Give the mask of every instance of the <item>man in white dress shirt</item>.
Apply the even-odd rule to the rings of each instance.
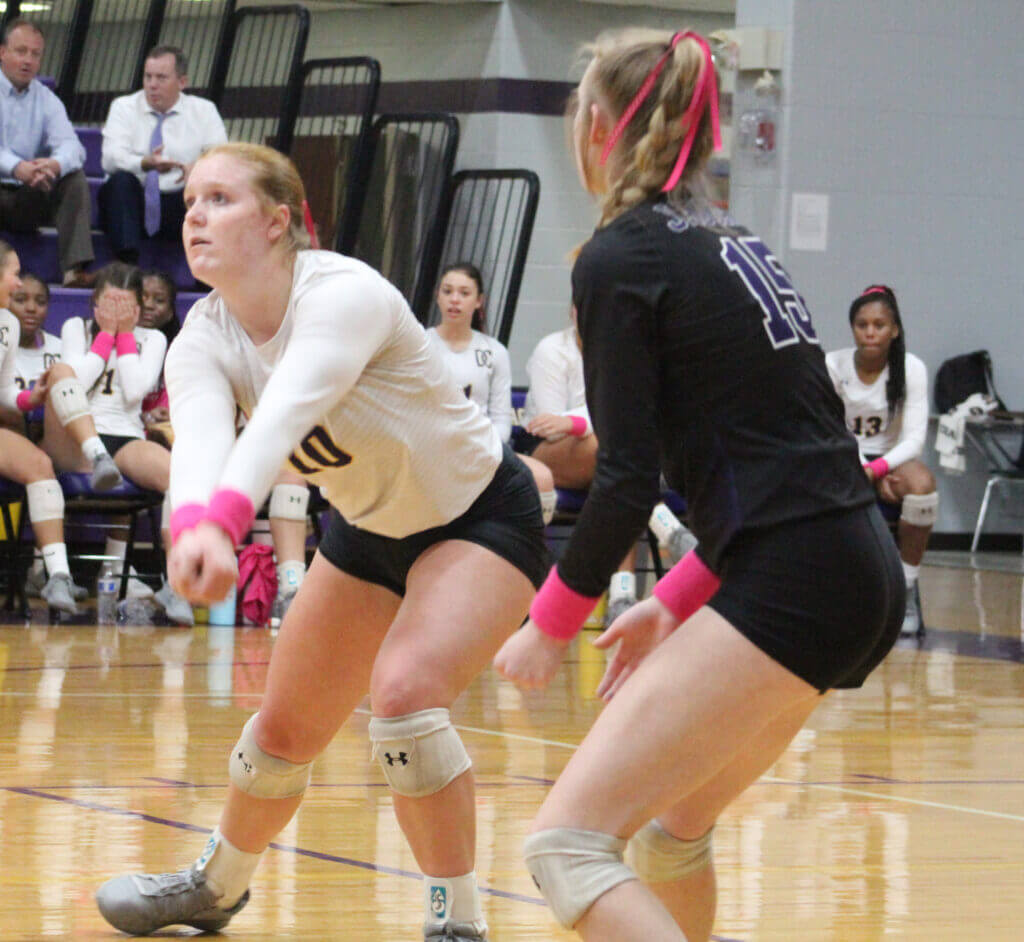
[[[159,45],[151,50],[145,62],[142,90],[113,100],[103,132],[102,165],[109,177],[99,192],[100,217],[117,259],[136,264],[142,239],[156,237],[179,240],[184,215],[183,188],[192,163],[206,150],[227,140],[224,124],[212,101],[183,93],[187,85],[187,59],[180,48]]]

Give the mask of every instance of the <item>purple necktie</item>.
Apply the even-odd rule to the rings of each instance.
[[[149,236],[155,235],[160,227],[161,210],[159,182],[159,174],[157,170],[153,169],[147,172],[144,187],[144,222],[146,231]],[[150,142],[150,154],[154,153],[156,149],[162,145],[162,124],[167,114],[155,113],[156,125],[153,131]]]

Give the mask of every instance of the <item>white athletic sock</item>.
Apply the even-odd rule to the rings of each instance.
[[[486,931],[486,924],[483,917],[475,874],[473,870],[464,876],[443,878],[424,875],[425,907],[425,923],[434,926],[442,926],[447,922],[466,924],[476,924],[478,929],[482,932]]]
[[[620,571],[612,575],[609,585],[608,596],[609,605],[621,599],[636,600],[636,583],[635,576],[632,572]]]
[[[303,582],[306,570],[304,561],[291,560],[280,563],[276,568],[278,577],[278,595],[284,595],[294,593]]]
[[[81,446],[82,452],[91,463],[95,463],[101,456],[107,454],[107,450],[99,436],[92,436],[84,441]]]
[[[126,556],[127,548],[127,541],[118,540],[111,537],[107,537],[105,545],[104,555],[113,559],[120,560],[120,563],[113,566],[115,570],[119,575]]]
[[[41,549],[46,570],[49,576],[60,574],[70,575],[66,546],[62,541],[45,545]]]
[[[649,518],[648,525],[661,546],[667,546],[673,533],[682,526],[678,518],[665,503],[659,502],[654,508]]]
[[[216,905],[220,908],[229,909],[236,904],[248,887],[262,854],[244,852],[233,846],[216,828],[211,835],[202,853],[195,864],[196,869],[204,873],[210,888],[218,898]]]
[[[920,567],[919,565],[913,566],[904,561],[901,560],[906,582],[908,588],[911,588],[915,585],[919,575]]]

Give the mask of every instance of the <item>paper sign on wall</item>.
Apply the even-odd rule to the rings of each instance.
[[[798,250],[823,252],[827,249],[829,198],[828,194],[794,193],[792,197],[789,242],[791,249]]]

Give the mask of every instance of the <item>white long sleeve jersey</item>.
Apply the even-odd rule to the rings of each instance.
[[[141,404],[146,395],[157,386],[168,345],[162,331],[136,326],[133,332],[139,352],[121,356],[113,349],[106,361],[91,349],[93,339],[83,318],[76,317],[66,320],[61,332],[61,360],[72,368],[86,390],[90,409],[98,433],[103,434],[139,438],[146,436],[141,416]]]
[[[582,355],[577,344],[575,327],[569,326],[563,330],[547,335],[538,342],[526,365],[529,384],[524,410],[523,421],[525,425],[541,414],[576,416],[586,420],[586,435],[593,431],[586,402]]]
[[[924,363],[913,354],[905,353],[906,396],[902,407],[890,423],[885,389],[890,367],[886,367],[871,385],[863,384],[858,375],[854,361],[855,348],[845,348],[827,353],[826,364],[836,390],[844,404],[846,424],[857,439],[861,458],[882,456],[892,469],[922,454],[926,437],[928,418],[927,373]]]
[[[17,410],[16,400],[20,390],[16,383],[16,369],[15,356],[20,342],[20,322],[7,308],[0,308],[0,404],[11,410]]]
[[[42,341],[40,346],[26,347],[18,346],[15,351],[15,382],[20,391],[29,388],[44,372],[61,359],[61,343],[60,338],[48,332],[40,330]]]
[[[433,327],[427,331],[428,338],[441,354],[455,381],[469,399],[473,401],[494,424],[502,441],[509,441],[514,417],[511,402],[511,369],[508,351],[498,340],[474,329],[469,344],[461,350],[453,350]]]
[[[195,303],[168,356],[165,373],[175,437],[171,469],[172,506],[207,502],[215,489],[229,488],[242,492],[259,508],[285,462],[318,487],[349,523],[394,539],[449,522],[466,510],[489,483],[501,459],[502,444],[492,425],[459,389],[397,289],[364,263],[323,250],[297,253],[291,294],[282,323],[274,337],[257,347],[215,291]],[[235,436],[236,404],[250,417],[240,436]]]

